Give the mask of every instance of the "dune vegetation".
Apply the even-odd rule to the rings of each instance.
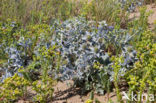
[[[80,102],[75,101],[69,102],[67,100],[64,102],[56,102],[56,87],[59,82],[66,84],[67,80],[73,82],[68,84],[73,88],[79,89],[79,93],[82,95],[90,95],[87,99],[81,102],[84,103],[155,103],[156,99],[156,15],[151,18],[149,17],[156,12],[156,0],[0,0],[0,103],[25,103],[24,101],[32,103],[80,103]],[[101,101],[94,97],[94,95],[104,96],[108,97],[106,101]],[[111,92],[115,93],[116,99],[112,99],[109,95]],[[147,5],[152,6],[153,11],[148,9]],[[134,15],[135,13],[140,15]]]

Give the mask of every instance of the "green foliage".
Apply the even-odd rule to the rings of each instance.
[[[156,76],[156,69],[155,71],[156,63],[156,59],[155,61],[156,55],[155,56],[156,50],[156,44],[154,39],[153,38],[154,34],[149,31],[145,31],[140,38],[140,40],[135,43],[137,44],[135,44],[138,51],[138,55],[139,61],[135,63],[134,68],[125,75],[127,77],[127,81],[129,85],[129,94],[131,94],[133,90],[133,92],[140,93],[140,95],[141,95],[147,91],[148,94],[154,94],[156,93],[155,89],[156,90],[155,86],[156,84],[155,80]]]
[[[13,42],[17,40],[16,39],[19,37],[15,34],[19,31],[20,27],[20,24],[19,23],[11,22],[11,20],[10,19],[6,19],[8,20],[4,23],[5,22],[0,22],[0,49],[1,47],[0,52],[0,65],[1,67],[3,63],[7,61],[8,58],[6,54],[4,54],[5,50],[6,47],[10,45],[13,45]]]
[[[47,101],[52,100],[53,92],[53,87],[55,80],[53,80],[54,74],[53,76],[53,72],[57,71],[60,65],[59,62],[60,58],[60,54],[61,53],[57,52],[58,47],[59,46],[55,45],[48,47],[47,46],[46,42],[50,43],[52,41],[48,38],[53,35],[53,34],[49,25],[45,24],[32,25],[26,26],[27,27],[21,29],[19,25],[14,22],[7,21],[6,23],[1,23],[0,26],[1,39],[0,43],[1,47],[0,52],[3,57],[4,58],[0,58],[2,64],[0,68],[0,71],[2,71],[0,75],[0,79],[4,77],[1,76],[5,73],[5,69],[12,68],[8,70],[13,70],[13,74],[16,74],[12,77],[9,77],[13,75],[9,73],[8,73],[7,77],[4,81],[0,86],[2,92],[0,95],[0,99],[6,101],[6,102],[10,102],[25,98],[30,91],[27,91],[27,87],[34,89],[33,91],[37,94],[34,94],[34,101],[39,101],[44,103]],[[8,62],[4,60],[2,60],[6,58],[6,60],[12,58],[11,54],[14,58],[12,63],[21,58],[23,59],[19,61],[22,61],[24,65],[19,65],[15,70],[14,66],[5,66],[10,64],[5,62]],[[7,48],[11,48],[16,50],[7,54],[6,52]],[[22,74],[22,77],[18,77],[20,76],[15,73]],[[27,84],[22,84],[26,82],[25,81],[29,83],[29,85]],[[18,65],[18,63],[20,62],[16,62],[15,65]],[[38,87],[37,84],[41,85],[41,87]],[[15,56],[17,52],[18,56]],[[20,55],[19,53],[20,50]]]
[[[136,30],[142,29],[142,31],[147,30],[148,26],[148,18],[152,13],[152,11],[148,11],[147,13],[147,7],[145,6],[139,8],[140,15],[138,19],[132,20],[132,21],[128,23],[128,28],[132,28]]]
[[[118,17],[117,13],[118,14],[120,10],[119,4],[118,6],[118,3],[113,0],[92,0],[90,1],[85,3],[85,4],[81,10],[81,15],[86,17],[86,19],[92,19],[97,21],[106,20],[107,20],[108,23],[110,23],[115,20],[116,17]]]
[[[1,14],[0,20],[4,21],[8,18],[10,18],[12,20],[17,20],[25,25],[25,24],[48,23],[53,19],[59,18],[58,19],[64,20],[72,16],[76,16],[78,13],[78,9],[80,9],[82,5],[82,2],[76,1],[72,2],[68,0],[30,0],[1,0],[0,5],[0,16]]]
[[[51,77],[46,77],[44,80],[43,77],[41,77],[42,80],[41,81],[39,80],[33,82],[32,84],[32,88],[35,92],[36,94],[34,98],[34,100],[35,102],[46,103],[50,100],[52,100],[53,93],[54,91],[53,87],[55,82],[54,81]]]
[[[16,35],[15,35],[18,31],[20,28],[19,27],[20,25],[19,24],[15,22],[11,22],[10,18],[9,20],[8,18],[7,22],[3,23],[5,22],[0,22],[0,35],[1,33],[0,38],[0,42],[1,46],[3,44],[6,46],[11,45],[16,39]]]
[[[6,21],[7,18],[10,18],[12,20],[16,20],[21,23],[25,25],[28,24],[44,23],[48,23],[48,24],[54,19],[66,20],[67,19],[79,15],[84,16],[88,19],[99,21],[102,20],[107,20],[107,22],[112,23],[110,22],[114,21],[120,11],[120,7],[116,1],[112,0],[90,0],[92,1],[84,0],[30,0],[1,0],[0,5],[0,12],[1,18],[0,16],[0,21]]]
[[[30,91],[28,91],[28,87],[33,89],[31,91],[33,90],[35,93],[35,97],[34,95],[33,101],[44,103],[45,103],[50,100],[52,100],[53,93],[54,91],[53,87],[56,82],[51,78],[53,77],[47,77],[43,79],[43,77],[40,78],[43,80],[39,80],[33,81],[33,83],[24,78],[19,76],[16,74],[12,77],[6,78],[4,82],[0,84],[0,89],[1,91],[0,98],[4,103],[7,102],[14,102],[20,99],[22,99],[27,98]]]
[[[0,84],[0,92],[1,90],[0,96],[1,100],[5,103],[6,102],[10,102],[8,103],[13,102],[16,100],[24,98],[28,95],[27,92],[27,87],[30,86],[30,82],[22,77],[18,76],[18,74],[16,74],[12,77],[10,77],[6,79],[5,80],[4,82]]]
[[[34,97],[31,102],[37,102],[46,103],[52,100],[52,98],[54,91],[53,87],[56,83],[56,78],[54,74],[69,76],[68,75],[71,71],[66,71],[71,68],[64,68],[64,74],[59,71],[62,65],[67,64],[66,62],[70,62],[65,66],[75,68],[74,60],[75,58],[83,61],[77,64],[86,63],[82,60],[86,59],[89,61],[89,62],[79,67],[77,72],[79,79],[73,76],[76,85],[88,91],[92,90],[91,94],[91,98],[86,101],[86,103],[94,103],[94,91],[103,95],[106,91],[108,94],[113,87],[115,88],[118,102],[123,103],[121,96],[120,84],[122,79],[126,80],[127,86],[128,84],[127,90],[130,98],[132,92],[141,96],[143,93],[152,94],[156,94],[156,41],[156,37],[154,33],[156,29],[156,24],[155,22],[154,32],[148,30],[148,18],[152,12],[152,11],[147,12],[147,8],[144,6],[139,8],[140,12],[140,18],[128,22],[129,13],[127,12],[131,7],[133,1],[136,4],[135,0],[127,1],[124,6],[118,2],[113,0],[73,0],[1,0],[0,3],[0,80],[5,73],[7,74],[6,78],[0,85],[0,99],[2,102],[15,102],[20,99],[25,99],[28,95],[28,87],[31,88],[34,93]],[[79,15],[85,17],[81,22],[77,19],[71,19],[62,23],[59,22]],[[88,57],[94,56],[88,53],[93,51],[94,55],[98,55],[95,62],[90,62],[91,58],[87,59]],[[126,67],[126,71],[122,74],[121,72],[124,63],[131,67]],[[102,24],[101,20],[107,20],[108,24],[113,24],[116,26],[107,26],[107,23]],[[136,57],[130,52],[136,50],[137,61],[133,60]],[[13,53],[6,53],[9,47],[13,50]],[[87,49],[88,43],[92,45],[91,50]],[[156,0],[145,0],[145,3],[153,2]],[[60,37],[64,39],[63,41],[54,41]],[[93,23],[89,23],[85,20],[91,20],[96,21]],[[109,66],[106,61],[112,57],[112,61],[109,60],[110,64]],[[130,44],[124,43],[129,41],[133,37],[134,37]],[[88,69],[85,72],[80,70],[84,68]],[[110,75],[113,76],[113,81],[110,80]],[[127,58],[122,58],[123,54],[127,56]],[[99,103],[101,102],[95,99],[95,103]],[[75,42],[77,37],[80,42]],[[82,55],[86,51],[87,56]],[[72,45],[72,49],[67,46]],[[60,53],[64,51],[64,56]],[[73,55],[73,59],[71,55],[67,55],[68,53]],[[81,39],[82,34],[85,38]],[[79,46],[75,49],[73,46]],[[113,69],[113,73],[109,71],[112,71],[109,69]],[[58,18],[58,22],[54,20]],[[69,41],[73,39],[73,43]],[[99,49],[97,47],[103,48],[105,49]],[[71,53],[71,52],[75,51],[75,54]],[[108,103],[112,103],[111,99]],[[102,40],[100,35],[103,35]],[[134,61],[129,64],[129,61]],[[130,33],[130,36],[126,35]],[[80,50],[76,50],[78,47]],[[11,63],[15,63],[12,66]],[[108,67],[112,65],[112,68]],[[126,101],[129,103],[132,101]],[[131,56],[134,57],[132,60]],[[85,33],[87,34],[86,38]],[[141,103],[141,101],[137,102]]]
[[[86,101],[84,102],[86,103],[93,103],[93,100],[89,99]]]
[[[156,19],[154,22],[154,31],[156,34]],[[154,37],[155,39],[156,37],[156,36]]]
[[[114,57],[112,57],[112,61],[114,61],[114,65],[112,66],[114,69],[114,74],[115,72],[114,77],[114,84],[116,91],[117,98],[119,103],[124,103],[122,100],[122,96],[121,96],[118,84],[120,79],[120,76],[118,74],[121,68],[121,63],[123,63],[123,57],[118,58]]]

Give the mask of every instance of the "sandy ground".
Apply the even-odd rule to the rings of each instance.
[[[80,93],[80,89],[71,87],[71,86],[69,85],[74,83],[71,81],[66,81],[67,83],[63,82],[62,84],[62,82],[58,82],[57,86],[55,87],[54,100],[54,101],[50,103],[84,103],[88,98],[89,100],[90,94],[91,93],[89,93],[85,95],[81,95]],[[100,96],[95,94],[94,97],[96,99],[97,99],[102,103],[107,103],[108,101],[108,97],[113,100],[115,102],[117,99],[115,93],[112,92],[111,94],[110,92],[109,96],[108,96],[108,94],[107,94],[103,96]],[[67,84],[69,83],[70,83],[71,84]]]
[[[75,88],[71,85],[73,85],[73,81],[71,80],[67,80],[69,81],[59,82],[57,84],[54,88],[53,101],[47,103],[85,103],[86,100],[90,98],[90,93],[83,95],[81,95],[80,91],[81,92],[80,88]],[[96,99],[100,101],[102,103],[108,103],[108,100],[109,98],[116,103],[117,98],[115,94],[116,93],[111,92],[113,93],[102,95],[104,96],[100,96],[96,94],[94,95],[94,99]],[[31,96],[30,101],[31,99],[33,96],[33,94],[35,94],[35,92],[33,92],[31,88],[28,88],[29,94],[30,92],[30,98]],[[19,101],[15,103],[34,103],[32,102],[31,102],[23,100],[19,100]]]

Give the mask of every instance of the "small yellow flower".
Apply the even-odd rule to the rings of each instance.
[[[93,100],[89,99],[84,103],[93,103]]]
[[[20,94],[20,92],[17,87],[14,91],[15,96],[16,95]]]
[[[37,88],[41,88],[41,84],[39,84],[38,83]]]
[[[18,86],[20,86],[21,85],[20,81],[17,81],[16,84]]]

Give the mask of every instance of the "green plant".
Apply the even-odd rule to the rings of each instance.
[[[0,88],[1,94],[0,92],[0,97],[4,103],[7,102],[13,102],[19,99],[21,99],[27,97],[28,93],[27,95],[27,87],[30,86],[31,83],[27,80],[22,77],[18,76],[18,74],[16,74],[12,77],[10,77],[4,80],[4,82],[0,84]]]
[[[114,70],[114,84],[116,92],[117,97],[117,101],[120,103],[124,103],[122,99],[122,97],[120,93],[120,90],[118,85],[120,78],[119,74],[118,74],[121,68],[121,63],[123,63],[123,59],[121,56],[120,58],[112,57],[112,61],[114,61],[114,65],[112,66]]]
[[[156,19],[154,22],[154,31],[156,34]],[[156,38],[155,36],[154,38]]]
[[[52,78],[52,77],[47,76],[44,80],[43,78],[45,77],[41,77],[41,80],[34,81],[32,84],[32,88],[35,92],[36,94],[34,98],[35,103],[36,102],[45,103],[49,101],[50,100],[52,100],[53,93],[54,91],[53,87],[55,82]]]
[[[127,81],[129,85],[129,97],[132,92],[132,91],[137,94],[140,95],[140,97],[137,97],[138,103],[141,103],[143,99],[141,96],[145,93],[149,94],[147,95],[151,94],[155,95],[155,82],[156,74],[155,76],[156,70],[155,71],[156,63],[156,59],[155,61],[156,56],[155,54],[156,50],[156,48],[155,50],[156,45],[155,41],[153,37],[154,35],[153,33],[149,31],[145,31],[141,36],[139,40],[135,42],[134,46],[135,45],[137,49],[138,55],[137,55],[139,59],[138,62],[135,63],[134,68],[126,73],[125,77],[127,77]],[[151,100],[147,100],[148,103]]]
[[[134,30],[139,30],[141,27],[142,31],[145,30],[143,31],[147,30],[148,26],[148,18],[152,13],[152,11],[148,11],[147,13],[147,7],[145,6],[143,6],[139,8],[140,15],[138,19],[132,20],[132,21],[128,23],[128,27],[131,28],[136,29]]]
[[[113,0],[93,0],[89,1],[90,2],[86,1],[85,4],[81,10],[80,15],[81,13],[81,15],[86,17],[86,19],[96,20],[96,22],[103,20],[107,20],[108,23],[110,23],[115,20],[115,19],[117,16],[117,14],[120,9],[118,3]]]
[[[78,1],[60,0],[24,0],[1,0],[0,5],[0,21],[5,21],[9,18],[14,21],[15,19],[19,22],[23,24],[24,26],[28,24],[33,24],[50,23],[52,19],[56,19],[56,18],[61,20],[65,20],[71,17],[75,16],[79,14],[79,9],[84,5],[82,2]]]
[[[59,52],[56,52],[57,47],[55,44],[53,47],[49,48],[47,48],[44,46],[40,48],[39,49],[39,54],[41,54],[36,57],[34,57],[34,61],[37,63],[38,62],[43,64],[39,64],[41,68],[41,71],[38,71],[41,76],[40,76],[39,80],[37,80],[32,83],[32,87],[35,92],[36,92],[36,96],[34,97],[34,101],[37,101],[42,103],[49,102],[47,101],[52,100],[53,93],[54,91],[53,87],[56,82],[53,78],[53,74],[50,72],[53,72],[58,69],[60,64],[59,59],[60,59],[59,56],[60,55]],[[30,70],[28,71],[35,70],[35,68],[31,66],[29,67],[31,68],[26,68]],[[29,72],[28,72],[29,74],[31,73]]]
[[[27,87],[33,88],[36,93],[33,101],[37,101],[44,102],[48,100],[48,101],[52,99],[53,91],[53,85],[55,81],[53,78],[55,73],[59,67],[60,66],[59,61],[60,57],[60,53],[58,52],[58,48],[57,44],[55,45],[51,44],[52,41],[50,37],[53,35],[53,30],[51,30],[50,26],[46,24],[31,25],[27,26],[24,28],[20,28],[20,26],[15,22],[11,22],[10,20],[5,23],[1,23],[0,26],[0,33],[2,34],[0,40],[0,46],[4,49],[0,49],[0,52],[2,56],[6,56],[6,60],[7,58],[9,62],[3,63],[4,61],[0,61],[4,64],[1,65],[0,70],[1,71],[0,76],[1,83],[0,87],[2,91],[0,95],[0,100],[2,100],[8,102],[14,102],[20,99],[26,99],[27,93],[28,95]],[[41,83],[41,87],[37,87],[36,85]],[[30,84],[22,84],[26,82],[25,81],[29,83]],[[16,75],[20,73],[20,76]]]
[[[114,0],[39,0],[1,0],[0,5],[0,79],[2,82],[0,85],[0,100],[7,102],[15,102],[20,99],[27,97],[28,92],[27,87],[33,88],[34,94],[33,102],[38,102],[45,103],[51,101],[54,91],[53,86],[55,85],[57,76],[58,80],[73,79],[76,86],[82,87],[86,91],[92,91],[90,99],[87,100],[86,103],[94,103],[94,92],[101,94],[108,93],[115,85],[116,94],[119,102],[123,103],[120,92],[121,92],[120,87],[121,79],[125,79],[128,86],[127,89],[130,98],[132,93],[140,95],[137,97],[141,100],[135,101],[140,103],[142,98],[141,95],[145,93],[150,94],[156,94],[156,54],[155,56],[156,50],[155,35],[148,28],[148,16],[152,13],[151,11],[147,12],[147,8],[144,6],[140,8],[140,17],[127,23],[128,22],[129,10],[134,10],[138,1],[141,0],[120,0],[123,2],[118,2]],[[65,20],[80,15],[85,18],[80,18]],[[108,26],[105,21],[98,22],[102,20],[107,20],[108,23],[116,26]],[[95,102],[100,103],[97,99]],[[146,3],[150,1],[145,0]],[[126,100],[130,103],[132,101]],[[110,59],[112,56],[112,62]],[[112,103],[111,99],[109,102]],[[18,75],[22,74],[22,76]]]
[[[84,102],[86,103],[93,103],[93,100],[89,99]]]

